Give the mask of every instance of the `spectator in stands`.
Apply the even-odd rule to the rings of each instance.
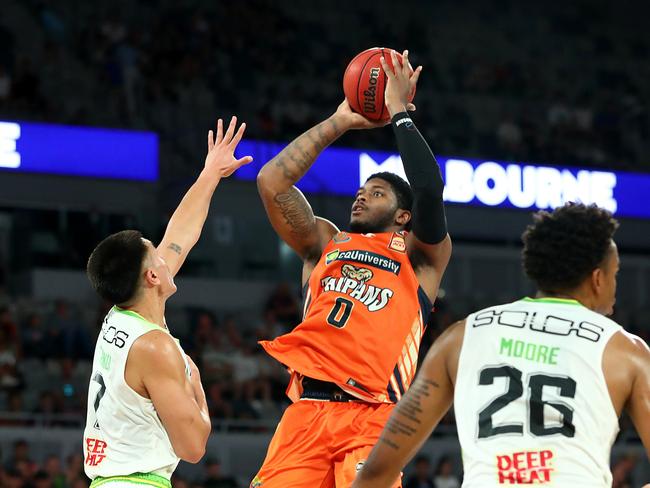
[[[2,480],[2,488],[24,488],[24,481],[20,473],[16,468],[8,467],[5,471]]]
[[[76,479],[71,485],[71,488],[88,488],[89,486],[89,481],[86,479],[79,477],[81,478]]]
[[[414,461],[414,467],[415,473],[408,479],[404,485],[404,488],[436,488],[431,477],[431,464],[429,458],[424,455],[418,455]]]
[[[38,404],[34,411],[35,414],[42,416],[41,425],[48,426],[55,426],[60,424],[60,421],[56,421],[55,415],[62,413],[62,402],[59,397],[58,399],[52,391],[47,390],[40,393]]]
[[[288,332],[289,328],[281,323],[277,319],[275,309],[268,308],[263,311],[262,318],[256,330],[257,340],[272,340],[280,335]]]
[[[206,388],[207,403],[211,418],[222,419],[234,418],[234,412],[232,403],[224,399],[223,390],[223,386],[218,383],[214,383]]]
[[[83,466],[84,461],[82,452],[75,452],[67,457],[65,474],[67,485],[73,488],[87,488],[89,484],[88,479],[85,475]]]
[[[622,456],[615,461],[612,467],[612,475],[613,479],[612,484],[612,488],[632,488],[632,472],[637,461],[637,457],[631,454],[627,454]]]
[[[57,357],[68,358],[77,358],[90,359],[93,353],[91,341],[87,331],[78,318],[74,317],[70,309],[69,303],[66,300],[60,299],[55,302],[54,312],[50,317],[47,324],[47,328],[54,347],[57,347]]]
[[[217,325],[213,315],[208,312],[203,312],[198,315],[195,329],[192,341],[192,353],[197,359],[201,367],[202,380],[206,383],[229,381],[232,376],[231,354],[232,348],[221,327]]]
[[[11,414],[18,414],[17,418],[10,416],[0,421],[0,425],[5,426],[25,426],[30,424],[29,420],[21,417],[25,414],[23,397],[22,392],[18,390],[13,390],[8,393],[7,400],[7,412]]]
[[[37,313],[30,313],[25,321],[21,331],[21,340],[23,357],[28,358],[34,358],[44,360],[49,358],[52,351],[52,345],[45,329],[42,316]]]
[[[190,486],[189,482],[185,479],[181,477],[176,474],[174,474],[171,479],[171,485],[175,488],[190,488]]]
[[[436,488],[460,488],[460,480],[453,473],[453,467],[450,458],[446,456],[443,456],[438,463],[434,477],[434,484]]]
[[[11,88],[12,98],[19,106],[27,110],[39,113],[47,112],[45,109],[48,105],[43,98],[41,91],[41,81],[32,64],[29,57],[22,57],[18,62],[18,66],[14,75]]]
[[[52,480],[47,472],[43,470],[39,470],[34,474],[33,478],[33,482],[27,486],[30,488],[53,488]]]
[[[0,309],[0,332],[5,332],[7,336],[8,340],[12,341],[16,338],[18,329],[14,319],[12,315],[11,310],[9,306],[2,306]]]
[[[265,307],[265,311],[272,310],[275,314],[276,319],[281,323],[292,328],[300,322],[300,310],[296,299],[287,283],[282,283],[276,287],[268,299]]]
[[[11,82],[12,84],[11,76],[7,70],[6,67],[0,64],[0,107],[9,99],[11,92]],[[2,280],[0,278],[0,286]]]
[[[52,484],[52,488],[67,488],[66,477],[62,470],[61,462],[61,458],[57,455],[52,455],[48,456],[44,464],[44,469],[48,474]]]
[[[243,344],[242,337],[240,333],[241,328],[237,322],[236,317],[231,314],[225,316],[222,325],[226,340],[226,347],[233,351],[241,348]]]
[[[85,411],[86,407],[85,402],[86,390],[86,384],[88,380],[86,373],[78,368],[78,364],[72,359],[68,357],[62,359],[60,363],[61,381],[61,391],[63,403],[63,407],[66,412],[73,413],[81,413]]]
[[[221,471],[220,461],[216,458],[209,458],[205,464],[205,477],[202,485],[206,488],[239,488],[239,484],[237,483],[236,479],[230,476],[224,476]]]
[[[26,440],[22,439],[14,441],[13,448],[13,452],[11,457],[6,464],[6,470],[16,469],[23,478],[27,477],[31,478],[37,470],[37,465],[31,459],[29,451],[29,445]]]
[[[497,137],[502,153],[507,159],[516,160],[522,155],[522,131],[519,125],[510,113],[499,125],[497,129]]]
[[[6,328],[0,328],[0,389],[9,390],[22,387],[22,380],[17,368],[17,360],[19,355],[17,342],[11,339]]]

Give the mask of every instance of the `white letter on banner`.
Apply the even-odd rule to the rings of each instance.
[[[565,169],[561,171],[562,185],[562,200],[563,204],[569,202],[575,202],[590,203],[590,187],[591,175],[589,171],[579,171],[577,177],[570,171]]]
[[[537,174],[537,185],[536,206],[541,209],[551,208],[555,208],[562,205],[562,189],[561,185],[562,181],[560,171],[551,167],[538,167],[536,172]]]
[[[522,167],[512,164],[507,166],[506,170],[508,178],[509,194],[509,200],[515,207],[522,208],[529,208],[534,205],[536,198],[535,184],[536,168],[532,166],[523,166],[523,179],[522,176]]]
[[[507,198],[508,192],[508,182],[505,169],[497,163],[489,161],[481,164],[474,170],[474,187],[476,196],[484,205],[495,206],[500,204]],[[491,189],[488,183],[491,179],[494,184]]]
[[[401,159],[398,155],[390,156],[381,163],[377,164],[373,158],[366,153],[361,153],[359,157],[359,187],[363,186],[368,178],[373,174],[384,171],[393,173],[408,181],[403,166]]]
[[[445,173],[446,185],[444,191],[444,200],[456,203],[466,203],[471,201],[474,197],[474,191],[472,182],[473,176],[473,169],[471,165],[468,161],[455,159],[448,159],[445,166]]]
[[[21,163],[21,159],[20,154],[16,152],[16,142],[20,137],[21,134],[20,125],[16,123],[0,122],[0,167],[13,168],[18,168]]]
[[[591,202],[614,213],[617,211],[617,202],[613,195],[614,188],[616,187],[617,181],[616,173],[610,172],[592,171],[591,174]]]

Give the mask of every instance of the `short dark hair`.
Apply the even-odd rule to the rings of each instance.
[[[604,261],[612,241],[612,237],[619,225],[610,212],[594,205],[569,202],[563,206],[557,208],[551,213],[544,211],[537,212],[533,217],[534,223],[528,226],[522,236],[524,246],[522,256],[525,273],[537,286],[539,290],[546,292],[563,292],[575,289],[595,269]]]
[[[90,255],[87,266],[87,275],[95,291],[104,299],[114,304],[120,305],[128,302],[135,296],[140,279],[143,261],[146,255],[147,249],[140,232],[135,230],[126,230],[111,235],[100,242]]]
[[[366,183],[370,180],[376,178],[382,179],[390,185],[396,195],[398,208],[410,211],[412,211],[414,200],[413,192],[409,183],[399,176],[393,173],[387,172],[378,172],[367,178]]]

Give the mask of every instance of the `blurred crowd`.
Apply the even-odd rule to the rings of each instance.
[[[70,123],[146,128],[162,134],[163,177],[171,178],[188,171],[188,161],[200,162],[205,129],[214,123],[214,118],[235,113],[248,122],[248,137],[286,141],[334,110],[342,97],[341,78],[347,62],[359,51],[377,44],[411,49],[413,63],[425,65],[416,99],[418,123],[438,154],[644,170],[650,169],[648,86],[650,43],[638,9],[611,9],[606,1],[528,5],[514,0],[489,0],[469,9],[449,0],[434,3],[420,2],[386,16],[392,3],[382,0],[369,5],[334,0],[300,5],[291,1],[203,2],[161,0],[117,1],[121,8],[106,8],[94,3],[27,0],[11,3],[0,23],[0,116]],[[344,141],[349,144],[382,147],[393,145],[382,131],[369,131]],[[638,1],[641,12],[649,7]]]

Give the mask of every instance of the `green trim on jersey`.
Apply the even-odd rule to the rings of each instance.
[[[539,298],[523,297],[522,301],[532,302],[547,303],[552,303],[565,304],[570,305],[583,306],[581,303],[574,299],[569,299],[549,297]]]
[[[165,331],[165,329],[145,319],[138,313],[130,310],[122,309],[116,305],[112,308],[118,313],[129,316],[133,318],[137,319],[143,323],[141,324],[153,330],[160,330]]]
[[[135,485],[150,486],[157,488],[172,488],[171,482],[167,479],[158,475],[150,473],[134,473],[129,475],[121,476],[102,477],[98,476],[90,483],[90,488],[94,488],[114,482],[122,482],[131,483]],[[110,484],[106,487],[109,488]]]

